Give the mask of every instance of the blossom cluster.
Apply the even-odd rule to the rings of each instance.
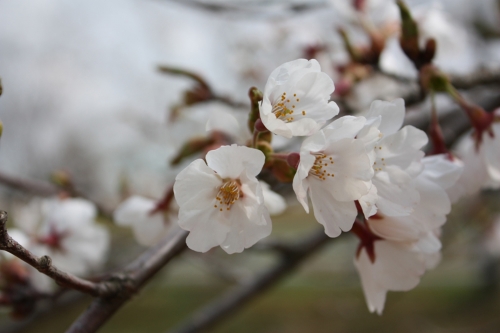
[[[335,88],[332,79],[322,71],[316,60],[299,59],[281,65],[271,73],[258,106],[259,116],[253,133],[256,138],[268,132],[286,139],[305,137],[298,152],[287,154],[276,154],[266,145],[253,144],[241,145],[223,145],[207,152],[204,159],[196,159],[177,175],[173,189],[178,207],[178,224],[189,233],[186,244],[195,251],[205,252],[219,245],[226,253],[238,253],[251,246],[271,233],[272,228],[270,215],[273,205],[266,202],[266,192],[276,195],[257,179],[266,164],[286,160],[293,172],[293,189],[300,204],[309,212],[309,198],[316,219],[324,228],[326,234],[332,238],[350,230],[359,237],[360,243],[355,259],[370,310],[381,313],[388,290],[409,290],[417,285],[422,274],[437,263],[441,246],[439,238],[440,230],[452,206],[446,191],[455,184],[462,171],[461,163],[450,155],[438,155],[426,157],[422,149],[429,142],[426,133],[412,126],[403,126],[405,114],[404,100],[400,99],[390,102],[374,100],[369,110],[362,115],[333,118],[339,114],[339,107],[329,99]],[[206,129],[216,128],[212,118]],[[224,123],[231,123],[226,115]]]
[[[99,270],[105,262],[110,243],[108,230],[96,222],[97,212],[95,205],[86,200],[78,198],[65,198],[56,197],[45,199],[34,199],[27,205],[15,211],[15,228],[8,230],[11,237],[32,253],[38,256],[43,256],[47,255],[51,258],[53,265],[64,271],[80,276],[86,276]],[[52,290],[54,286],[53,281],[7,252],[2,252],[1,265],[16,265],[33,287],[41,292],[47,292]]]

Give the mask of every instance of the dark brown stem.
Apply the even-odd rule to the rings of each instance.
[[[161,242],[157,245],[149,249],[142,255],[134,261],[124,270],[127,277],[127,284],[120,293],[116,294],[111,297],[100,297],[93,301],[87,309],[71,326],[65,333],[90,333],[95,332],[120,308],[128,301],[135,292],[139,289],[173,258],[186,249],[186,245],[185,240],[187,236],[187,232],[174,226],[168,236]]]
[[[86,280],[80,278],[71,274],[62,271],[52,265],[51,257],[46,256],[38,257],[19,244],[19,243],[9,236],[6,228],[6,224],[8,216],[6,211],[0,211],[0,249],[8,252],[30,265],[42,273],[55,280],[61,286],[77,290],[95,297],[103,295],[109,295],[117,291],[117,285],[111,282],[106,282],[96,283]]]
[[[189,318],[177,329],[172,331],[176,333],[191,333],[203,331],[214,325],[221,320],[241,308],[254,298],[261,294],[276,284],[289,273],[322,247],[330,238],[326,236],[323,229],[317,231],[302,241],[291,246],[287,246],[286,250],[282,251],[280,260],[272,267],[257,276],[247,283],[236,287],[226,293],[197,312]]]

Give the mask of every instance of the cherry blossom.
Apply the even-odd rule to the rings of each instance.
[[[387,291],[407,291],[412,289],[418,285],[421,277],[434,261],[434,255],[422,254],[409,244],[384,240],[379,240],[374,242],[374,252],[376,256],[375,262],[371,260],[365,248],[361,249],[354,262],[360,276],[365,297],[370,312],[377,312],[380,316],[384,308]]]
[[[146,246],[153,245],[165,236],[171,224],[171,222],[177,218],[170,212],[155,211],[157,205],[156,201],[141,196],[135,195],[121,203],[113,213],[113,218],[117,225],[131,227],[133,231],[135,238],[139,244]]]
[[[494,113],[495,120],[491,125],[490,129],[483,132],[481,137],[481,141],[478,146],[471,133],[466,134],[459,142],[455,148],[456,155],[462,160],[464,166],[464,170],[462,175],[456,184],[449,191],[453,203],[463,196],[476,194],[482,188],[489,188],[496,189],[500,188],[500,122],[497,120],[500,119],[500,109],[497,109]]]
[[[96,208],[92,203],[83,199],[63,198],[42,199],[36,199],[31,202],[16,215],[15,224],[30,237],[30,242],[27,247],[35,254],[40,256],[48,255],[56,267],[76,275],[85,275],[98,268],[105,262],[109,245],[109,235],[107,229],[96,223]]]
[[[307,212],[309,212],[307,197],[309,192],[314,210],[314,215],[318,222],[324,225],[326,234],[331,237],[338,237],[341,232],[350,230],[357,214],[357,210],[354,201],[359,199],[368,193],[372,185],[370,181],[374,172],[363,141],[355,139],[356,135],[365,124],[365,118],[359,117],[346,116],[336,120],[323,130],[304,140],[300,153],[300,161],[293,182],[293,188],[299,201]]]
[[[271,74],[266,84],[262,101],[260,107],[260,117],[267,129],[275,134],[288,138],[295,136],[308,136],[316,132],[324,125],[326,121],[338,114],[339,108],[333,101],[329,103],[330,97],[334,90],[334,85],[332,80],[327,74],[322,72],[319,63],[315,60],[298,59],[279,66]]]
[[[174,187],[175,199],[179,205],[179,225],[184,229],[190,231],[186,241],[189,248],[199,252],[205,252],[214,247],[219,245],[229,254],[243,251],[271,233],[271,222],[269,214],[265,205],[262,188],[256,177],[260,172],[264,164],[265,157],[261,151],[243,146],[231,145],[218,148],[207,153],[206,162],[200,159],[194,161],[177,175]]]
[[[358,134],[357,138],[365,142],[367,151],[373,164],[374,175],[372,181],[374,186],[368,194],[359,200],[361,206],[366,217],[372,216],[378,211],[387,216],[404,216],[410,214],[419,201],[419,195],[412,180],[422,171],[422,165],[420,161],[424,154],[421,149],[428,141],[427,136],[424,132],[412,126],[401,127],[404,119],[404,100],[397,99],[392,102],[378,101],[373,102],[366,116],[367,121],[365,126]]]
[[[385,216],[378,214],[375,218],[371,218],[367,220],[370,230],[377,235],[385,239],[402,242],[414,242],[423,252],[431,253],[439,251],[441,244],[435,232],[435,230],[441,227],[446,221],[446,217],[451,210],[451,202],[446,191],[449,188],[458,180],[462,171],[462,167],[450,160],[447,155],[435,155],[426,157],[422,161],[424,168],[422,172],[417,176],[413,182],[417,191],[419,192],[420,200],[412,213],[408,216]]]

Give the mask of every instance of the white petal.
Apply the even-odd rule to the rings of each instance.
[[[257,176],[260,172],[264,164],[265,158],[264,154],[259,150],[242,146],[233,145],[231,146],[223,146],[217,149],[209,151],[206,156],[207,165],[212,169],[221,177],[235,179],[239,177],[244,170],[251,176]]]
[[[270,216],[276,215],[280,215],[286,210],[287,206],[285,199],[277,193],[271,190],[269,185],[261,180],[260,182],[262,189],[264,201],[265,205],[269,212]]]
[[[372,102],[370,109],[366,116],[368,118],[376,117],[381,115],[381,122],[379,126],[379,130],[386,135],[388,135],[397,132],[401,127],[403,123],[405,114],[405,108],[403,99],[400,98],[390,102],[378,100]]]

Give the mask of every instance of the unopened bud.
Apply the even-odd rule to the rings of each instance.
[[[426,41],[426,44],[424,50],[422,54],[422,62],[423,64],[427,64],[431,63],[435,55],[436,51],[437,44],[435,38],[431,38]]]
[[[420,53],[418,40],[419,38],[419,34],[417,25],[413,18],[409,9],[403,1],[399,0],[397,2],[400,11],[402,28],[401,26],[401,37],[400,42],[402,49],[407,56],[416,64],[419,62],[419,57]]]
[[[261,91],[257,88],[256,87],[252,87],[249,91],[249,96],[251,104],[251,107],[249,115],[248,124],[251,133],[253,133],[254,129],[255,123],[260,116],[259,108],[259,104],[262,99],[263,99],[263,95]]]
[[[68,171],[64,170],[58,170],[54,172],[53,172],[50,177],[52,182],[59,186],[64,187],[71,187],[72,183],[71,181],[71,177]]]
[[[278,181],[287,183],[288,182],[292,182],[296,172],[296,169],[290,167],[287,161],[279,159],[278,159],[273,162],[272,171],[273,175],[275,176]]]
[[[295,169],[297,169],[300,162],[300,154],[295,152],[288,154],[287,160],[288,164]]]
[[[268,132],[268,129],[266,127],[263,123],[261,119],[257,119],[254,125],[254,130],[260,132]]]

